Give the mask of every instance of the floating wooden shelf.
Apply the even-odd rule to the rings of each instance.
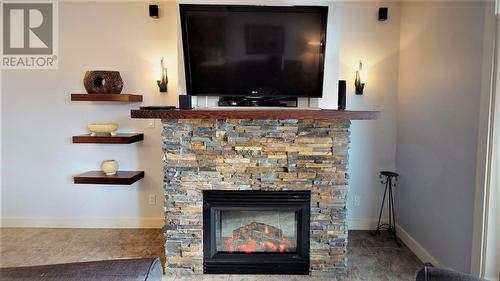
[[[141,102],[143,101],[143,97],[142,95],[130,94],[86,94],[75,93],[71,94],[71,100],[74,101],[101,101],[122,102]]]
[[[106,144],[128,144],[144,140],[144,133],[120,133],[115,136],[90,136],[90,134],[84,135],[72,136],[72,143],[83,143]]]
[[[116,175],[112,176],[107,176],[101,171],[91,171],[78,175],[74,177],[74,184],[96,184],[119,185],[130,185],[144,177],[144,171],[118,171]]]

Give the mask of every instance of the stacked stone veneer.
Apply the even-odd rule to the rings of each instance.
[[[165,209],[166,215],[165,231],[166,269],[175,274],[203,273],[202,203],[202,190],[311,190],[310,241],[310,270],[312,274],[333,274],[346,272],[347,225],[346,218],[347,170],[350,121],[300,120],[215,120],[183,119],[181,120],[163,120],[164,180]]]

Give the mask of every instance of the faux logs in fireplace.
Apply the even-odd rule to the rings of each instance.
[[[309,232],[310,210],[310,191],[217,191],[212,190],[203,192],[203,268],[205,274],[309,274]]]

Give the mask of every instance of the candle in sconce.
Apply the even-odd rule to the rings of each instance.
[[[161,61],[161,70],[160,68],[161,75],[160,80],[157,80],[157,83],[160,90],[160,92],[167,92],[168,77],[167,76],[167,69],[164,63],[164,58],[162,58]]]

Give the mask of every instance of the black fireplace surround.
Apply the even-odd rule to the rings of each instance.
[[[211,190],[203,192],[203,269],[205,274],[298,274],[305,275],[309,274],[309,234],[310,212],[310,191],[220,191]]]

